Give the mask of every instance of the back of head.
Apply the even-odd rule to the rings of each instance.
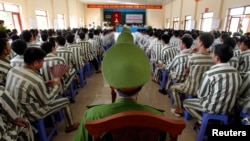
[[[183,38],[181,39],[183,44],[185,44],[186,48],[190,48],[192,46],[193,42],[193,38],[189,36],[183,36],[185,37],[181,37]]]
[[[55,42],[57,42],[60,46],[64,46],[66,42],[65,38],[62,36],[58,36],[55,38]]]
[[[3,38],[6,39],[8,38],[8,36],[6,32],[7,31],[0,31],[0,38],[3,39]]]
[[[79,34],[79,38],[82,40],[86,39],[85,38],[85,33],[84,32],[80,32]]]
[[[236,45],[236,41],[232,38],[231,37],[227,37],[226,39],[225,37],[223,44],[227,44],[228,45],[233,49],[234,49]]]
[[[203,32],[205,33],[201,33],[199,37],[199,39],[202,43],[205,48],[209,48],[212,44],[214,40],[214,38],[212,34],[207,32]]]
[[[139,88],[147,82],[150,78],[150,66],[148,57],[145,54],[140,48],[132,43],[120,43],[113,45],[105,54],[103,59],[102,72],[105,80],[113,87],[117,89],[119,89],[123,91],[130,90],[138,89]]]
[[[248,49],[250,49],[250,38],[248,38],[244,40],[243,43],[246,47],[247,46]]]
[[[19,36],[15,34],[14,34],[12,35],[11,36],[11,40],[14,41],[19,39]]]
[[[0,55],[2,55],[7,46],[7,40],[5,39],[0,38]]]
[[[54,44],[50,42],[46,42],[41,44],[41,49],[45,52],[46,52],[47,55],[49,53],[53,51],[51,50],[56,46],[52,45]]]
[[[41,32],[41,37],[42,41],[46,42],[47,40],[48,42],[48,38],[49,36],[47,32],[43,32],[42,34]]]
[[[24,41],[19,39],[14,41],[13,41],[11,45],[12,50],[17,54],[19,55],[23,55],[25,50],[27,47],[27,43]]]
[[[233,56],[233,50],[229,45],[225,44],[217,44],[219,45],[215,45],[214,50],[214,54],[219,57],[220,61],[223,63],[225,63],[229,61]]]
[[[89,38],[92,39],[93,39],[93,33],[91,31],[88,35]]]
[[[29,47],[25,49],[24,54],[24,60],[25,64],[32,64],[33,62],[43,60],[46,55],[46,54],[42,49],[35,47]]]
[[[73,43],[75,38],[76,37],[72,34],[68,34],[66,37],[67,42],[69,43]]]
[[[26,42],[30,42],[32,38],[32,35],[30,31],[26,30],[24,30],[21,34],[22,39]]]
[[[168,44],[170,40],[171,37],[169,35],[165,34],[163,34],[161,38],[162,41],[166,44]]]

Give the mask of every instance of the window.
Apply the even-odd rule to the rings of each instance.
[[[17,30],[19,34],[22,30],[22,28],[19,10],[19,6],[17,5],[12,4],[8,3],[1,3],[0,1],[0,14],[1,20],[4,20],[4,25],[7,29],[14,30],[12,29],[17,29]]]
[[[16,12],[18,13],[19,11],[19,7],[16,5],[4,3],[4,7],[5,11]]]
[[[191,20],[192,16],[185,16],[185,22],[184,29],[187,30],[191,30]]]
[[[61,29],[65,29],[65,25],[64,14],[57,14],[58,24],[58,28]]]
[[[250,6],[244,6],[242,7],[232,8],[228,10],[227,21],[226,27],[226,31],[231,31],[232,33],[237,32],[241,32],[246,33],[249,29],[250,31],[250,26],[249,28],[250,22],[250,17],[248,16],[250,13]]]
[[[166,19],[166,29],[169,29],[170,27],[170,19]]]
[[[37,25],[38,29],[48,29],[49,27],[48,28],[48,23],[47,12],[42,10],[35,10],[37,22]]]
[[[174,30],[178,30],[179,28],[179,18],[177,17],[176,16],[173,20],[173,28]]]
[[[213,16],[213,12],[209,12],[207,13],[202,13],[201,23],[200,30],[203,31],[207,32],[211,31]]]

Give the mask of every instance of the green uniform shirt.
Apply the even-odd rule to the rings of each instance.
[[[120,98],[115,101],[115,103],[104,105],[96,106],[91,108],[86,111],[83,118],[82,119],[78,129],[75,136],[74,137],[74,141],[88,141],[88,133],[85,127],[85,121],[88,120],[95,120],[103,118],[114,114],[126,111],[132,111],[130,110],[141,111],[145,111],[150,112],[164,116],[162,115],[164,114],[160,111],[149,106],[138,104],[135,100],[126,98]]]

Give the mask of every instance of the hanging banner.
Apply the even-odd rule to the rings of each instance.
[[[102,4],[87,4],[87,8],[122,8],[137,9],[162,9],[162,5],[118,5]]]
[[[112,25],[116,25],[121,24],[122,20],[121,22],[121,12],[112,12]]]

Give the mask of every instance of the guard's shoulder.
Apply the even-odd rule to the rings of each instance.
[[[145,105],[143,106],[145,106],[156,110],[163,113],[165,112],[165,110],[159,109],[151,106]]]

